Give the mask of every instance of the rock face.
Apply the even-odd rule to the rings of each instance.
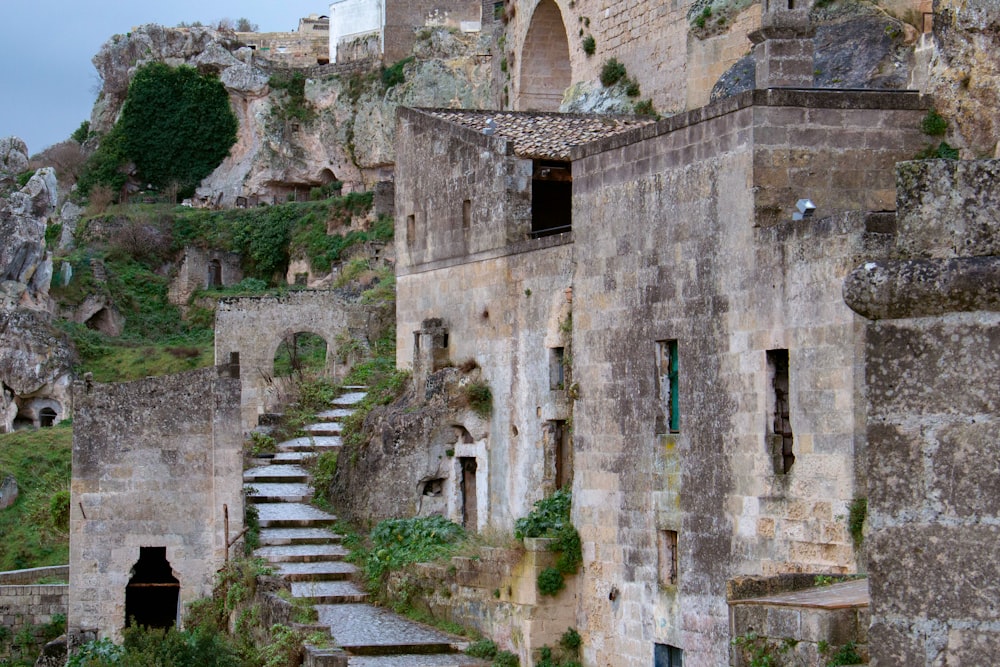
[[[413,48],[419,59],[405,66],[405,82],[386,88],[379,77],[330,67],[308,73],[305,89],[306,116],[288,113],[288,93],[269,87],[270,71],[265,64],[253,62],[253,52],[235,42],[231,35],[208,28],[168,28],[148,24],[126,35],[115,35],[92,60],[105,84],[92,113],[91,128],[102,133],[110,129],[119,115],[130,81],[138,67],[157,60],[174,66],[184,64],[217,74],[229,93],[233,109],[240,123],[237,141],[229,155],[197,191],[200,198],[224,205],[234,205],[239,197],[256,197],[265,201],[283,201],[286,196],[307,193],[309,188],[340,180],[346,184],[346,191],[368,188],[385,177],[379,170],[394,162],[395,109],[400,105],[484,108],[490,100],[489,66],[478,62],[474,54],[484,52],[478,36],[455,34],[444,29],[426,31]]]
[[[28,169],[28,150],[24,141],[17,137],[0,138],[0,196],[16,189],[16,176]]]
[[[819,88],[903,89],[907,87],[913,65],[913,41],[916,32],[912,26],[892,17],[872,6],[859,3],[836,4],[828,10],[816,10],[811,18],[817,25],[813,40],[815,52],[815,72],[813,86]],[[740,60],[724,73],[713,88],[710,100],[714,102],[733,94],[754,88],[755,82],[754,57],[751,53]]]
[[[45,231],[48,218],[53,212],[56,204],[56,180],[54,171],[50,168],[43,168],[38,170],[25,186],[5,199],[0,199],[0,239],[4,239],[0,251],[0,308],[24,307],[43,310],[48,310],[48,292],[52,271],[51,258],[45,247]]]
[[[952,123],[949,141],[966,149],[962,157],[1000,157],[1000,118],[995,111],[1000,105],[1000,63],[996,56],[1000,49],[1000,5],[994,2],[967,2],[963,0],[934,0],[934,36],[937,47],[931,66],[928,90],[934,97],[937,110]]]

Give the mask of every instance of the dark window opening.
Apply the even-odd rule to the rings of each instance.
[[[563,347],[550,348],[549,363],[549,370],[550,390],[563,390],[565,387],[565,356]]]
[[[415,242],[415,215],[412,214],[407,216],[406,239],[407,244],[412,247]]]
[[[676,585],[678,578],[678,552],[677,531],[669,530],[660,530],[657,535],[658,557],[658,567],[659,581],[661,585]]]
[[[302,272],[298,273],[295,273],[294,280],[294,284],[297,286],[305,286],[308,284],[308,280],[309,274],[306,272]]]
[[[421,495],[426,496],[437,497],[442,495],[445,480],[442,478],[436,478],[424,482]]]
[[[463,457],[458,459],[461,469],[462,524],[466,530],[473,531],[477,530],[478,520],[477,489],[476,484],[477,463],[475,457]]]
[[[535,160],[532,184],[532,216],[531,237],[536,238],[558,234],[570,231],[572,222],[572,182],[571,163],[549,160]]]
[[[676,340],[656,341],[656,374],[658,394],[658,406],[655,429],[657,434],[675,433],[679,432],[679,385],[678,362],[678,346]]]
[[[57,418],[57,413],[53,408],[46,407],[39,410],[39,426],[45,428],[53,426]]]
[[[553,468],[553,480],[557,489],[571,486],[572,479],[572,448],[569,429],[565,420],[552,420],[547,423],[546,435],[551,442],[551,457]]]
[[[454,425],[455,433],[458,441],[464,444],[472,444],[474,441],[472,436],[468,429],[461,425]]]
[[[166,547],[140,547],[140,556],[132,570],[132,575],[126,588],[125,605],[125,626],[134,622],[138,625],[153,628],[170,628],[175,626],[177,618],[180,583],[173,575],[170,563],[166,560]]]
[[[469,230],[471,226],[471,200],[463,200],[462,217],[462,224],[463,230]]]
[[[793,434],[790,422],[789,391],[789,354],[786,348],[766,351],[768,374],[773,392],[769,398],[770,419],[772,431],[769,436],[772,459],[776,473],[783,474],[790,472],[795,460],[793,449]]]
[[[440,347],[443,349],[449,348],[449,334],[446,332],[441,335],[441,343]]]
[[[206,287],[209,288],[217,287],[222,285],[222,272],[220,260],[213,259],[208,262],[207,270]]]
[[[654,646],[654,667],[682,667],[683,663],[682,650],[677,647],[665,644],[656,643]]]

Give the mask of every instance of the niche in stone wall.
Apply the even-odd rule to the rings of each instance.
[[[532,217],[531,236],[535,238],[563,233],[571,230],[572,222],[572,174],[570,162],[534,159],[532,186]]]
[[[132,623],[151,628],[170,628],[175,626],[177,619],[180,584],[177,578],[173,576],[172,568],[166,557],[166,547],[140,547],[140,557],[132,568],[131,577],[126,588],[125,603],[125,627]]]

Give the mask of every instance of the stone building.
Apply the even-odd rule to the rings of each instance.
[[[224,564],[230,539],[242,531],[242,432],[239,419],[240,383],[238,362],[185,373],[118,384],[97,384],[85,379],[74,386],[75,411],[70,516],[70,593],[67,625],[69,632],[97,631],[100,636],[118,640],[130,617],[153,627],[170,627],[182,617],[184,605],[211,593],[216,571]]]
[[[427,27],[447,27],[466,32],[478,32],[482,25],[482,0],[336,0],[330,4],[329,62],[349,62],[357,60],[380,59],[387,63],[393,63],[410,55],[418,30]]]
[[[443,353],[454,364],[473,357],[497,398],[487,434],[488,525],[505,529],[558,484],[573,488],[573,519],[584,542],[577,619],[587,665],[720,665],[730,662],[730,591],[744,577],[793,578],[796,573],[847,574],[863,566],[847,528],[848,508],[867,493],[863,322],[841,299],[842,280],[861,258],[885,256],[892,239],[891,212],[895,206],[894,164],[913,155],[926,141],[919,128],[928,103],[915,92],[790,89],[811,68],[808,22],[792,12],[764,19],[763,26],[789,21],[802,29],[763,32],[756,44],[762,56],[755,89],[657,122],[605,119],[597,132],[586,129],[593,118],[540,113],[404,110],[399,115],[396,182],[398,364],[410,366],[425,319],[441,319]],[[804,660],[818,661],[816,638],[799,650]],[[775,37],[791,42],[776,49]]]
[[[190,297],[198,290],[227,287],[238,283],[244,278],[239,254],[213,249],[207,249],[189,246],[184,249],[184,254],[180,266],[169,287],[168,298],[170,303],[182,306],[188,305]]]
[[[327,16],[313,14],[309,16],[301,18],[296,31],[263,33],[257,32],[240,32],[236,33],[239,40],[254,50],[256,57],[273,64],[288,67],[308,67],[313,65],[329,63],[328,51],[330,24]]]

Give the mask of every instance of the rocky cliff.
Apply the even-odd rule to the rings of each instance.
[[[100,132],[110,130],[121,109],[131,76],[145,63],[159,61],[175,66],[183,64],[220,75],[240,124],[238,138],[228,157],[197,191],[201,197],[223,205],[233,205],[238,197],[255,197],[273,201],[337,180],[344,182],[347,190],[368,188],[386,176],[379,171],[394,161],[395,112],[397,105],[485,107],[490,99],[488,68],[474,56],[482,51],[478,35],[463,35],[443,28],[423,30],[414,48],[415,58],[401,67],[403,82],[386,81],[371,67],[322,66],[299,72],[305,77],[304,99],[274,84],[273,76],[287,80],[294,73],[274,67],[237,42],[234,35],[207,28],[168,28],[148,24],[127,35],[117,35],[104,44],[93,60],[104,84],[92,114],[91,127]]]

